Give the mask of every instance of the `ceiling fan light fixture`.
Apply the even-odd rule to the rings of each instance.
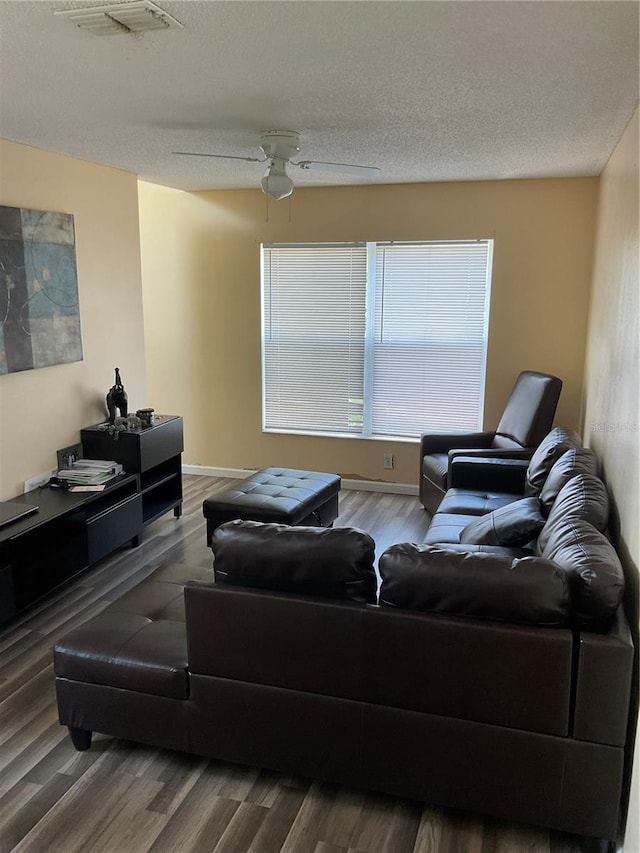
[[[266,173],[261,182],[262,190],[266,195],[276,200],[280,200],[291,195],[294,188],[294,182],[286,173],[284,162],[274,159],[271,163]]]

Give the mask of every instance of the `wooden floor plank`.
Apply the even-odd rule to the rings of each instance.
[[[3,820],[1,834],[2,842],[10,850],[14,849],[31,830],[44,819],[47,814],[67,792],[76,781],[71,777],[55,773],[50,776],[46,783],[40,786],[38,792],[30,798],[27,804],[9,820]]]
[[[222,765],[208,764],[186,797],[167,821],[163,830],[148,849],[154,853],[168,853],[168,851],[190,851],[192,847],[200,843],[201,834],[206,826],[209,832],[213,832],[213,825],[219,826],[221,836],[232,816],[240,804],[238,800],[226,800],[218,796],[219,787],[224,781],[225,772]]]
[[[210,853],[217,847],[218,843],[229,827],[242,804],[236,800],[232,800],[221,797],[215,797],[212,802],[211,808],[206,819],[189,845],[185,846],[182,841],[178,841],[178,846],[171,849],[176,851],[183,850],[187,853]],[[170,848],[159,848],[164,851]]]
[[[442,810],[425,805],[422,810],[420,819],[420,823],[414,844],[413,853],[439,853],[442,849],[442,836],[445,817]]]
[[[149,802],[156,796],[162,783],[121,774],[121,778],[129,780],[131,784],[124,789],[122,795],[105,818],[103,824],[94,828],[84,839],[81,850],[93,853],[118,853],[125,850],[147,849],[166,825],[166,817],[146,810]]]
[[[281,853],[314,853],[318,841],[325,838],[328,817],[338,794],[338,786],[323,784],[325,783],[313,782],[282,846]]]
[[[295,819],[304,801],[306,794],[303,790],[282,786],[278,791],[276,798],[270,806],[255,836],[247,850],[247,853],[278,853],[281,849]]]
[[[109,777],[89,772],[88,777],[77,780],[61,799],[12,850],[16,853],[79,853],[92,849],[88,839],[97,839],[109,831],[109,827],[125,803],[135,781],[132,777],[120,773]]]
[[[9,826],[14,816],[20,812],[29,808],[31,799],[38,794],[42,786],[21,779],[0,798],[0,851],[10,850],[14,845],[9,843],[5,833],[5,828]]]
[[[281,792],[281,775],[274,771],[262,770],[250,790],[245,797],[245,802],[251,802],[271,808],[276,801]]]
[[[206,545],[202,500],[233,483],[230,479],[184,476],[184,515],[177,520],[170,513],[146,528],[140,547],[121,549],[0,629],[0,853],[236,853],[523,853],[580,853],[576,837],[488,819],[258,768],[242,766],[132,743],[95,733],[90,750],[77,753],[57,719],[51,650],[58,637],[87,620],[162,565],[174,563],[192,567],[195,574],[212,568],[212,553]],[[357,526],[372,533],[378,554],[397,541],[422,541],[430,519],[415,497],[343,489],[337,526]]]
[[[57,718],[57,710],[53,707],[48,707],[20,731],[16,737],[0,748],[0,796],[4,793],[18,781],[23,778],[54,748],[66,737],[65,732],[59,724]]]
[[[182,755],[178,753],[161,750],[154,758],[144,773],[144,777],[152,777],[154,770],[160,765],[164,765],[154,778],[162,784],[162,788],[154,798],[147,808],[152,811],[165,814],[173,814],[188,794],[201,774],[206,764],[206,759],[188,754]]]
[[[193,848],[192,853],[227,853],[231,850],[240,851],[246,851],[255,839],[268,813],[268,809],[262,806],[253,803],[241,802],[227,825],[218,842],[213,848],[204,845],[208,843],[208,839],[203,835],[203,845]]]
[[[0,705],[0,746],[13,737],[17,732],[55,701],[52,679],[52,674],[48,667],[44,669],[19,687],[12,693],[8,695]],[[2,761],[0,756],[0,767]]]

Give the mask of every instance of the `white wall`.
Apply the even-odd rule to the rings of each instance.
[[[639,124],[637,110],[601,176],[586,366],[584,432],[585,440],[596,452],[602,464],[602,473],[610,492],[612,507],[612,535],[625,567],[629,587],[626,600],[630,620],[635,630],[636,656],[638,649],[638,567],[640,563],[640,406],[639,402],[640,374],[639,284],[640,280],[639,244]],[[630,808],[624,850],[628,853],[640,852],[639,816],[640,804],[640,752],[636,743]],[[636,666],[633,703],[637,717],[638,679]]]
[[[132,409],[147,406],[140,262],[137,183],[135,175],[0,140],[0,205],[74,214],[83,361],[0,376],[0,500],[22,493],[24,480],[56,467],[56,450],[78,441],[80,428],[106,419],[105,395],[114,381],[114,367],[119,366]]]

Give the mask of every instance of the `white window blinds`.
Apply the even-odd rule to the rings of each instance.
[[[422,431],[478,428],[482,422],[492,241],[431,243],[378,243],[339,245],[267,245],[262,252],[263,342],[263,423],[265,429],[373,436],[418,436]]]
[[[264,428],[361,434],[362,430],[366,282],[366,247],[362,245],[263,247],[263,406]]]
[[[473,429],[481,427],[487,338],[490,245],[486,240],[462,243],[380,244],[376,248],[375,273],[375,327],[373,361],[372,433],[379,435],[415,436],[426,430]]]

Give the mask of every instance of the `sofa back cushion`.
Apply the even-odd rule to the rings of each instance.
[[[540,506],[540,501],[535,497],[529,497],[513,502],[475,519],[464,527],[460,534],[460,544],[494,545],[509,547],[519,547],[524,546],[536,539],[545,522]]]
[[[584,447],[576,447],[568,450],[554,463],[540,492],[540,501],[547,515],[548,514],[561,489],[570,479],[579,474],[588,474],[596,476],[598,467],[596,457],[591,449]]]
[[[569,449],[581,446],[581,440],[578,434],[562,427],[556,427],[550,431],[537,448],[530,461],[527,471],[525,483],[525,496],[538,496],[554,463]]]
[[[380,605],[422,611],[471,617],[487,620],[553,627],[560,627],[569,624],[570,606],[569,584],[564,571],[550,561],[534,557],[514,558],[488,553],[469,553],[402,542],[387,549],[380,558],[379,568],[382,579],[379,601]]]
[[[566,483],[559,492],[552,506],[544,526],[540,532],[535,551],[540,555],[546,552],[548,542],[554,538],[556,528],[563,525],[566,518],[580,519],[586,521],[600,531],[605,531],[607,527],[609,514],[609,501],[605,486],[601,480],[593,475],[587,474],[578,474]]]
[[[538,541],[538,550],[542,558],[553,561],[567,573],[571,585],[573,618],[576,626],[594,631],[606,631],[622,599],[624,591],[624,572],[616,551],[603,533],[587,521],[577,516],[566,516],[554,518],[551,530],[544,538],[544,548],[540,548],[541,536]]]
[[[374,568],[375,546],[373,539],[366,533],[352,528],[292,527],[287,525],[236,520],[220,525],[213,534],[214,574],[216,582],[277,591],[312,595],[375,604],[377,580]]]

